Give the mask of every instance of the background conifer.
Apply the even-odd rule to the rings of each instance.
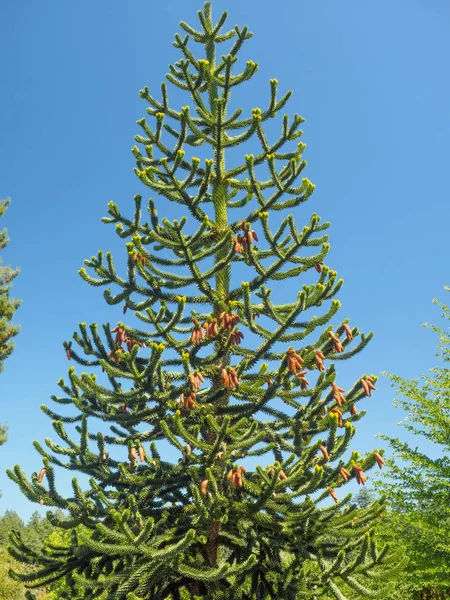
[[[15,312],[20,305],[21,301],[10,297],[10,292],[13,280],[18,274],[18,269],[13,269],[9,266],[3,266],[1,256],[0,257],[0,374],[4,368],[4,362],[14,349],[14,343],[13,338],[18,334],[20,327],[12,323],[11,321]],[[0,230],[0,250],[3,250],[7,245],[9,241],[7,229]],[[0,200],[0,217],[2,217],[10,204],[10,199]],[[7,427],[4,425],[0,427],[0,445],[6,441],[7,437]]]

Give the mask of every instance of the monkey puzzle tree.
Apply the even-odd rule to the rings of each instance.
[[[20,327],[11,323],[11,320],[15,312],[20,305],[20,300],[10,298],[10,293],[12,282],[18,273],[18,269],[13,270],[10,266],[3,266],[2,261],[0,256],[0,373],[4,370],[4,360],[11,354],[14,349],[13,337],[19,332]],[[7,245],[9,241],[6,228],[0,232],[0,250],[3,250]],[[2,217],[10,203],[10,199],[0,200],[0,217]],[[7,437],[6,432],[6,426],[0,426],[0,444],[4,443]]]
[[[65,342],[67,357],[88,368],[102,367],[104,374],[69,372],[69,382],[59,381],[65,396],[52,399],[77,411],[66,417],[43,407],[63,445],[46,440],[47,449],[34,442],[43,459],[43,468],[29,480],[18,465],[9,474],[31,501],[68,510],[71,517],[63,522],[50,513],[51,522],[62,528],[88,527],[93,535],[80,541],[75,533],[66,548],[50,548],[39,556],[30,554],[18,535],[13,535],[11,551],[18,559],[39,562],[42,568],[33,576],[21,576],[32,586],[66,576],[74,597],[120,599],[206,598],[247,599],[315,598],[328,593],[341,600],[340,581],[348,589],[376,598],[379,588],[377,576],[386,549],[378,552],[369,530],[383,506],[377,502],[366,510],[342,509],[350,497],[335,491],[353,477],[364,485],[366,470],[384,461],[377,451],[363,458],[356,450],[344,458],[363,412],[357,413],[356,403],[372,392],[377,377],[362,375],[346,394],[337,382],[334,361],[345,359],[362,350],[370,339],[343,320],[334,330],[330,324],[341,304],[334,298],[343,281],[323,262],[329,250],[324,224],[315,213],[300,231],[290,214],[277,221],[278,213],[305,203],[315,188],[306,177],[296,184],[305,166],[303,143],[289,145],[301,136],[301,116],[283,117],[280,138],[271,142],[263,126],[283,108],[292,93],[277,98],[278,81],[272,78],[267,109],[254,108],[249,118],[230,108],[231,91],[252,78],[258,65],[250,60],[239,74],[233,72],[241,46],[252,35],[245,26],[222,34],[226,13],[213,25],[210,2],[199,12],[200,30],[181,22],[187,36],[176,35],[174,44],[183,54],[167,76],[170,83],[189,95],[195,110],[186,105],[179,112],[169,105],[166,83],[159,101],[146,88],[139,94],[149,103],[148,114],[154,125],[144,119],[138,121],[143,133],[135,138],[145,149],[133,148],[138,179],[159,197],[148,201],[148,221],[141,214],[142,196],[135,196],[135,216],[129,219],[110,201],[108,223],[115,223],[118,236],[127,241],[128,271],[125,279],[118,274],[111,254],[101,252],[84,263],[96,273],[96,278],[81,268],[80,274],[91,286],[118,285],[118,294],[105,290],[106,302],[134,313],[135,325],[122,321],[112,327],[82,324],[73,337],[81,352]],[[74,477],[72,497],[60,496],[55,479],[55,465],[90,477],[84,486]],[[303,287],[291,301],[279,303],[269,286],[270,282],[302,281]],[[172,221],[156,213],[174,205],[189,214]],[[240,150],[252,137],[259,150],[242,158]],[[206,53],[198,60],[187,43],[193,38]],[[233,39],[229,52],[218,59],[217,46]],[[169,443],[180,459],[161,456]],[[309,308],[326,306],[320,316],[307,315]],[[69,424],[76,424],[77,440],[68,431]],[[333,506],[319,505],[328,498],[335,500]],[[194,154],[204,153],[204,162]]]

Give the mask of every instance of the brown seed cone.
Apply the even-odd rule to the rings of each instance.
[[[191,392],[188,396],[185,397],[183,402],[184,408],[188,411],[196,407],[196,396],[195,392]]]
[[[69,361],[71,360],[72,356],[71,350],[70,348],[66,348],[66,356]]]
[[[345,330],[346,336],[348,341],[352,341],[353,340],[353,336],[352,332],[350,328],[347,324],[343,324],[344,332]]]
[[[144,462],[145,458],[145,454],[144,450],[142,446],[138,446],[138,454],[140,461],[140,462]]]
[[[213,318],[212,321],[206,321],[203,325],[204,328],[206,333],[206,337],[209,338],[213,338],[217,336],[219,332],[218,328],[218,324],[217,318]]]
[[[358,465],[353,465],[352,470],[354,471],[357,482],[359,484],[365,485],[366,481],[366,478],[363,469]]]
[[[230,480],[232,479],[233,475],[235,472],[235,470],[234,469],[230,469],[227,474],[227,479]]]
[[[295,376],[298,370],[301,370],[304,361],[301,356],[296,353],[294,349],[290,348],[287,352],[287,362],[288,370],[292,372]]]
[[[239,384],[237,373],[234,368],[231,368],[230,371],[230,380],[232,387],[237,387]]]
[[[45,474],[46,474],[47,470],[46,468],[42,468],[39,473],[37,479],[38,483],[41,483],[43,479]]]
[[[116,333],[115,342],[117,344],[125,343],[126,341],[126,333],[124,329],[119,326],[111,330],[111,333]]]
[[[256,232],[253,230],[248,230],[246,233],[246,238],[248,245],[250,245],[254,242],[252,241],[258,241],[258,238]]]
[[[359,413],[358,412],[355,405],[352,405],[351,409],[350,410],[351,415],[355,415]]]
[[[350,476],[351,478],[351,475],[346,469],[342,467],[339,472],[341,476],[344,480],[346,483],[348,480]]]
[[[316,365],[319,370],[320,371],[324,371],[324,364],[323,360],[325,359],[325,355],[319,350],[316,350],[315,355],[315,359]]]
[[[230,335],[230,340],[232,345],[240,345],[241,343],[241,341],[244,337],[243,333],[237,330]]]
[[[315,270],[319,273],[321,273],[323,264],[325,264],[322,262],[320,262],[314,265]]]
[[[147,261],[146,262],[146,258],[141,254],[137,252],[136,251],[132,257],[132,260],[135,262],[139,261],[143,266],[145,266]]]
[[[224,311],[219,316],[221,322],[221,326],[222,328],[227,330],[230,329],[229,324],[230,317],[229,314]]]
[[[329,455],[327,450],[325,446],[321,444],[318,449],[322,452],[323,456],[327,462],[328,460],[329,462]]]
[[[331,330],[329,333],[328,331],[331,341],[332,341],[335,352],[340,353],[344,351],[344,348],[339,339]]]
[[[209,480],[207,479],[203,479],[200,484],[200,490],[203,495],[206,495],[208,486],[209,484]]]
[[[232,241],[233,239],[233,249],[236,254],[242,254],[244,249],[238,238],[233,236]]]
[[[283,470],[281,470],[279,474],[280,480],[284,480],[287,479],[287,475],[285,474]]]
[[[221,380],[223,385],[228,389],[229,389],[230,384],[229,375],[226,369],[224,367],[221,371]]]
[[[199,325],[195,325],[191,333],[191,338],[190,336],[191,343],[198,345],[204,340],[205,336],[205,331],[203,327],[202,327],[198,324]]]
[[[138,345],[139,347],[143,347],[144,345],[143,343],[137,340],[133,339],[126,338],[126,343],[129,353],[134,345]]]
[[[361,378],[360,381],[364,390],[366,396],[371,396],[371,390],[369,387],[367,380],[363,378]]]
[[[239,316],[233,313],[230,313],[222,312],[219,317],[221,324],[222,329],[231,330],[236,326],[239,321]]]
[[[329,488],[328,491],[328,492],[333,499],[337,504],[338,500],[338,499],[336,494],[333,488]]]
[[[346,400],[344,396],[343,396],[342,392],[346,391],[345,390],[337,386],[337,385],[334,381],[332,384],[333,397],[337,403],[340,408],[344,402],[345,404]]]
[[[380,469],[381,469],[384,464],[384,460],[381,456],[381,455],[375,452],[374,451],[373,455]]]
[[[238,379],[236,369],[229,367],[221,370],[221,380],[223,385],[229,390],[230,390],[239,385],[239,381]]]
[[[211,336],[215,337],[216,336],[219,334],[218,323],[217,318],[214,318],[212,324],[211,323],[212,327],[210,328],[211,334]]]
[[[195,372],[190,374],[189,379],[190,384],[197,390],[200,390],[200,381],[197,373]]]
[[[376,390],[376,388],[373,383],[373,381],[371,377],[367,377],[366,379],[366,383],[368,387],[369,391],[372,390]]]
[[[232,485],[233,489],[237,489],[237,487],[242,487],[243,485],[242,474],[239,468],[238,470],[233,473],[232,481]]]
[[[136,449],[136,447],[131,447],[129,450],[129,456],[130,460],[136,460],[137,456]]]
[[[302,371],[296,375],[299,379],[300,381],[301,389],[304,390],[308,388],[309,382],[304,376],[307,372],[308,371]]]
[[[129,412],[128,409],[127,405],[124,403],[120,405],[119,408],[125,411],[125,412]]]

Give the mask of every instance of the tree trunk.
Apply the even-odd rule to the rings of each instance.
[[[205,550],[209,560],[211,567],[217,568],[218,564],[217,562],[219,542],[219,538],[221,530],[221,522],[217,521],[208,526],[208,540],[205,546]]]

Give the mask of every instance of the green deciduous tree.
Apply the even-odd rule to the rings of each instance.
[[[424,375],[421,380],[407,380],[395,375],[388,374],[396,390],[403,399],[395,400],[395,405],[406,411],[407,415],[402,424],[413,435],[434,445],[437,451],[438,458],[431,458],[427,452],[398,438],[380,436],[388,442],[395,454],[389,462],[388,479],[378,482],[377,487],[387,494],[392,510],[403,516],[395,525],[399,536],[403,537],[410,559],[406,579],[415,598],[422,600],[448,598],[450,594],[450,407],[450,338],[449,333],[435,326],[428,326],[439,335],[438,355],[441,365],[430,370],[430,375]],[[443,311],[443,318],[448,321],[450,317],[450,312],[447,306],[438,303]]]
[[[135,215],[127,218],[112,201],[105,222],[115,224],[118,236],[127,242],[127,276],[119,276],[111,254],[99,254],[84,262],[97,276],[81,269],[81,276],[94,287],[116,285],[117,294],[107,289],[104,297],[110,306],[123,305],[136,320],[113,327],[81,324],[73,342],[65,344],[67,357],[91,371],[79,374],[71,366],[68,381],[59,381],[64,395],[53,400],[76,410],[66,416],[44,407],[62,444],[46,439],[47,449],[34,442],[43,459],[43,469],[29,479],[18,465],[8,473],[30,500],[70,511],[68,521],[49,516],[57,527],[74,529],[66,548],[43,554],[35,585],[65,576],[71,585],[83,590],[83,597],[116,600],[202,598],[236,600],[318,598],[327,593],[339,600],[359,594],[384,598],[380,578],[387,549],[378,550],[369,532],[383,506],[379,501],[363,511],[353,508],[341,513],[350,496],[339,489],[353,476],[363,485],[366,471],[382,460],[380,453],[347,452],[361,416],[355,405],[375,389],[376,376],[360,375],[346,393],[339,385],[334,363],[360,352],[371,338],[341,319],[332,325],[341,305],[335,298],[343,282],[324,262],[329,249],[325,232],[330,225],[314,214],[301,230],[285,211],[305,203],[315,188],[306,177],[298,181],[305,167],[299,115],[281,119],[281,135],[274,140],[264,128],[284,108],[292,93],[278,97],[278,81],[272,78],[267,108],[254,108],[248,117],[231,105],[230,94],[253,77],[259,66],[250,60],[238,74],[235,69],[241,47],[251,35],[247,27],[221,31],[228,14],[213,23],[210,3],[205,4],[198,31],[181,22],[186,36],[176,35],[174,45],[183,55],[166,76],[194,105],[171,108],[165,82],[158,101],[145,87],[140,96],[149,103],[148,118],[137,121],[142,130],[133,149],[138,179],[158,197],[148,201],[148,217],[142,215],[142,197],[135,196]],[[62,497],[56,486],[56,466],[90,477],[87,484],[74,477],[72,497]],[[27,548],[16,538],[16,555],[28,560]],[[82,541],[75,531],[81,523],[93,533]],[[165,454],[170,443],[180,458],[172,463]],[[173,205],[182,213],[171,221],[156,211],[173,213]],[[191,39],[205,52],[200,59],[191,50]],[[248,143],[258,150],[243,157],[240,149]],[[297,291],[295,299],[287,300],[289,280]],[[230,40],[228,53],[221,49]]]
[[[17,567],[12,557],[7,552],[6,548],[0,547],[0,600],[25,600],[25,589],[22,583],[14,580],[9,575],[9,571],[11,567]]]
[[[21,600],[26,598],[26,589],[22,582],[13,579],[8,575],[11,569],[18,570],[27,575],[33,568],[33,562],[31,561],[26,565],[21,565],[7,554],[7,547],[9,543],[9,532],[14,531],[16,536],[20,536],[23,541],[29,547],[31,552],[39,552],[43,549],[45,541],[53,530],[53,528],[47,519],[42,517],[36,512],[34,513],[26,524],[15,511],[7,510],[0,518],[0,600]],[[40,600],[54,600],[48,595],[49,589],[42,589],[37,591],[37,598]],[[58,514],[61,518],[62,514],[59,510]]]

